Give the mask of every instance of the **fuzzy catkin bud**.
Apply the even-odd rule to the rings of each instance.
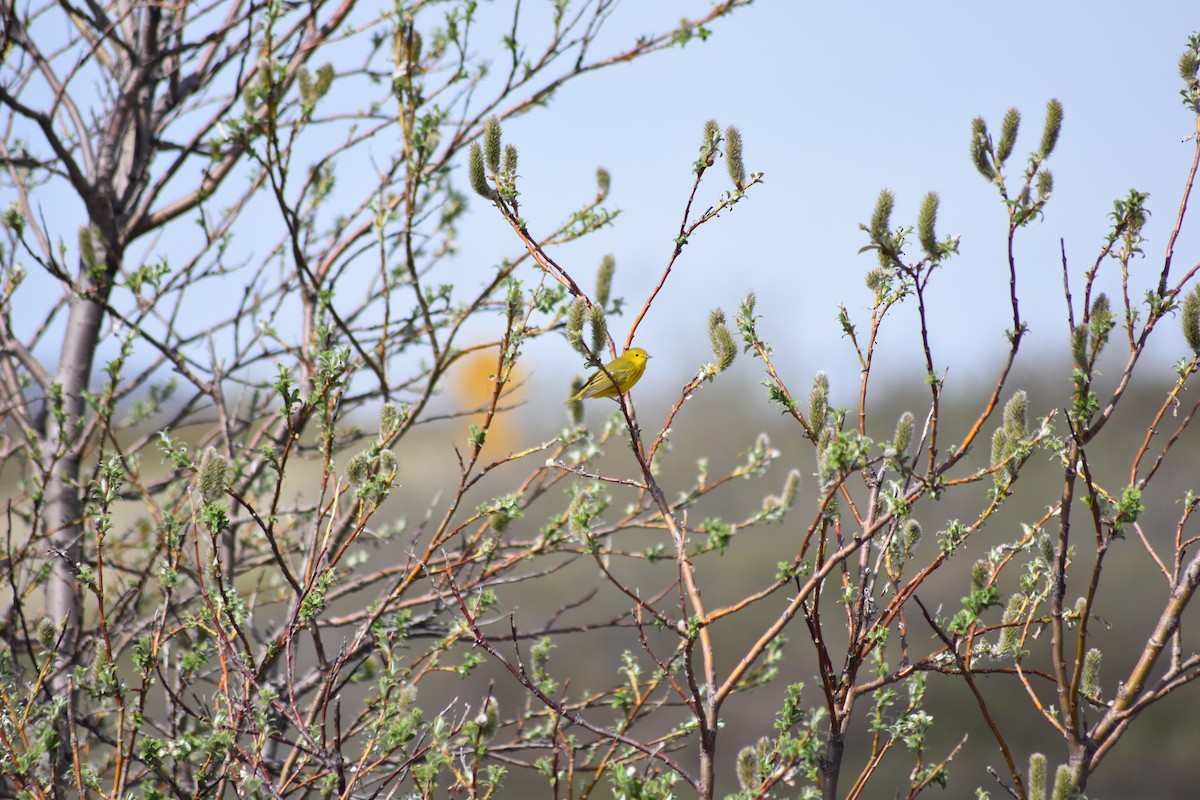
[[[1075,367],[1086,372],[1089,368],[1089,362],[1087,357],[1088,337],[1088,330],[1086,326],[1081,324],[1074,327],[1071,332],[1071,351]]]
[[[612,254],[608,254],[603,257],[598,271],[595,294],[595,304],[606,308],[610,302],[612,280],[615,269],[615,259]]]
[[[1023,609],[1025,600],[1021,594],[1013,594],[1009,599],[1001,621],[1008,626],[1002,629],[997,649],[999,654],[1015,656],[1019,645],[1021,630],[1016,623]]]
[[[904,458],[911,443],[914,430],[914,415],[910,412],[906,412],[898,419],[893,440],[893,448],[898,458]]]
[[[739,327],[746,325],[753,326],[755,319],[754,311],[756,303],[756,294],[752,291],[747,291],[739,307],[738,319],[745,322],[739,322]]]
[[[478,727],[480,738],[484,741],[488,741],[492,739],[497,731],[499,718],[498,713],[498,704],[494,697],[488,697],[479,713],[475,718],[475,722]]]
[[[1058,767],[1056,771],[1052,796],[1052,800],[1071,800],[1073,795],[1072,788],[1071,769],[1069,765],[1063,764]]]
[[[97,258],[93,236],[93,229],[89,226],[83,226],[79,228],[78,239],[80,256],[80,260],[86,272],[91,273],[96,272]]]
[[[479,142],[473,142],[469,150],[468,161],[468,167],[469,181],[474,191],[479,195],[489,200],[495,200],[495,194],[488,183],[484,160],[483,150]]]
[[[998,427],[992,435],[991,448],[990,466],[994,469],[1000,465],[1008,456],[1008,440],[1005,431],[1003,427]],[[998,482],[1003,476],[997,473]]]
[[[1082,691],[1085,696],[1092,698],[1100,698],[1099,676],[1102,658],[1102,654],[1100,650],[1092,647],[1085,655],[1082,674]]]
[[[352,457],[347,463],[345,470],[345,476],[348,482],[355,488],[361,488],[369,477],[370,469],[370,463],[365,453],[360,452]]]
[[[879,267],[869,271],[865,277],[865,283],[868,289],[877,294],[885,290],[888,286],[888,281],[892,274],[892,270],[883,267]]]
[[[990,571],[988,563],[984,560],[978,560],[972,565],[971,572],[971,592],[977,592],[986,587]]]
[[[1099,355],[1108,340],[1109,333],[1115,324],[1114,316],[1111,310],[1109,300],[1105,293],[1100,293],[1093,302],[1090,317],[1090,331],[1092,340],[1093,360]]]
[[[418,694],[418,687],[414,684],[409,683],[400,687],[397,697],[397,709],[401,717],[407,716],[414,709]]]
[[[509,144],[504,147],[503,163],[500,172],[509,183],[513,182],[517,176],[518,152],[514,145]]]
[[[325,96],[331,87],[334,76],[334,69],[331,63],[327,62],[317,69],[317,78],[313,86],[312,94],[313,102],[320,99]],[[419,44],[419,34],[414,34],[417,38]]]
[[[1195,355],[1200,355],[1200,285],[1197,285],[1185,296],[1181,321],[1185,340]]]
[[[708,167],[712,165],[720,138],[720,131],[718,123],[714,119],[710,119],[705,123],[703,135],[703,141],[700,149],[701,159]]]
[[[709,325],[709,335],[711,347],[716,361],[717,372],[722,372],[729,368],[734,361],[737,354],[737,349],[730,331],[726,324],[725,316],[723,310],[719,308],[710,312]]]
[[[910,557],[920,541],[922,533],[922,529],[920,523],[914,519],[910,519],[904,524],[903,535],[903,546],[902,553],[904,558]]]
[[[758,786],[759,782],[757,778],[758,764],[758,758],[756,748],[748,746],[740,749],[737,756],[736,773],[741,790],[750,795]]]
[[[1039,557],[1046,566],[1052,566],[1056,564],[1056,557],[1054,547],[1048,534],[1043,533],[1038,538],[1036,542]]]
[[[1045,201],[1049,198],[1053,191],[1054,183],[1053,176],[1050,170],[1044,169],[1038,172],[1037,185],[1038,195],[1040,200]]]
[[[1003,118],[1000,137],[996,153],[997,164],[1003,165],[1011,154],[1014,148],[1020,124],[1020,112],[1014,107],[1008,110]]]
[[[800,470],[792,468],[788,473],[780,499],[782,508],[790,508],[794,502],[797,494],[801,479],[801,474]]]
[[[918,216],[918,237],[923,250],[931,261],[937,261],[940,257],[935,231],[935,227],[939,203],[939,195],[935,192],[929,191],[923,200]]]
[[[818,371],[815,375],[813,381],[813,387],[810,394],[809,403],[809,424],[815,430],[824,428],[826,424],[828,415],[829,383],[827,376],[823,371]]]
[[[607,169],[599,166],[596,171],[596,175],[598,194],[599,198],[603,199],[609,194],[611,186],[611,176]]]
[[[585,316],[588,310],[585,301],[581,298],[577,298],[567,307],[566,332],[567,340],[570,346],[582,354],[586,355],[582,340],[582,336]]]
[[[48,618],[44,617],[38,623],[36,634],[38,640],[42,647],[48,650],[51,649],[57,640],[59,631],[57,626]]]
[[[1061,129],[1063,121],[1063,107],[1059,99],[1055,98],[1048,101],[1046,109],[1046,118],[1039,153],[1041,160],[1049,157],[1055,148]]]
[[[585,489],[575,495],[568,509],[568,527],[572,534],[581,542],[586,542],[589,537],[589,523],[593,516],[592,501],[592,495],[590,491]],[[579,401],[578,405],[582,406],[582,401]]]
[[[837,432],[831,427],[826,427],[821,430],[817,444],[817,472],[822,490],[826,489],[837,477],[836,471],[825,456],[830,446],[836,438]]]
[[[1194,85],[1197,81],[1197,73],[1200,68],[1200,56],[1195,51],[1188,49],[1181,55],[1178,66],[1180,77],[1190,86]]]
[[[745,182],[745,171],[743,159],[742,140],[739,129],[734,126],[728,126],[725,131],[726,147],[726,160],[727,170],[731,180],[736,188],[741,189]]]
[[[1029,763],[1029,778],[1027,784],[1028,800],[1045,800],[1047,759],[1045,755],[1040,753],[1035,753],[1030,756]]]
[[[307,106],[311,106],[313,102],[312,83],[312,75],[307,69],[301,68],[297,74],[299,91],[300,96],[302,103]]]
[[[555,646],[549,637],[543,637],[530,648],[531,672],[536,681],[542,682],[548,677],[546,669],[549,661],[550,652]]]
[[[1027,436],[1027,395],[1025,391],[1021,390],[1014,393],[1005,407],[1003,418],[1004,428],[1010,447],[1015,447],[1025,440]]]
[[[869,230],[872,240],[878,244],[887,244],[890,239],[891,214],[894,208],[894,195],[889,189],[885,189],[880,192],[872,217]]]
[[[976,117],[972,122],[972,128],[970,152],[972,160],[976,168],[983,177],[989,181],[995,181],[996,173],[990,160],[991,143],[986,124],[982,117]]]
[[[493,174],[499,174],[501,170],[502,131],[499,119],[493,115],[485,124],[484,137],[484,153],[487,166]]]
[[[398,471],[398,459],[392,450],[386,448],[381,450],[377,458],[378,473],[383,476],[388,477],[394,476]]]
[[[208,446],[203,453],[199,470],[199,485],[201,497],[205,503],[214,502],[220,498],[224,491],[227,465],[224,458],[218,453],[214,447]]]
[[[588,318],[591,324],[591,347],[593,355],[599,358],[603,352],[608,336],[606,316],[603,308],[594,304],[589,310]]]
[[[406,415],[394,403],[386,403],[381,406],[379,414],[379,440],[384,443],[397,433],[404,421]]]

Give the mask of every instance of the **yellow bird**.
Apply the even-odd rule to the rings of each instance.
[[[640,380],[646,368],[646,362],[651,357],[643,348],[631,348],[626,350],[617,358],[608,363],[604,368],[593,373],[577,394],[571,397],[567,402],[572,402],[590,398],[614,398],[626,392]]]

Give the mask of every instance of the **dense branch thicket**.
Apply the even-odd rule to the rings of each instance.
[[[1185,394],[1200,365],[1200,266],[1172,263],[1200,156],[1200,143],[1154,280],[1144,287],[1128,268],[1144,252],[1148,197],[1134,190],[1115,203],[1109,232],[1089,265],[1062,264],[1068,312],[1061,338],[1074,363],[1061,400],[1039,411],[1010,379],[1026,335],[1014,243],[1053,201],[1050,169],[1065,111],[1050,100],[1037,144],[1016,160],[1022,115],[1010,109],[994,134],[982,118],[970,127],[970,158],[1008,213],[1009,351],[964,426],[950,424],[928,286],[958,254],[958,240],[937,234],[938,194],[926,195],[915,224],[896,226],[888,190],[862,228],[871,259],[867,318],[838,316],[862,373],[855,405],[841,409],[823,372],[803,397],[759,333],[753,295],[708,317],[714,361],[699,368],[661,419],[639,420],[633,392],[592,402],[616,411],[594,431],[576,400],[560,433],[499,451],[486,445],[508,413],[526,345],[560,335],[593,370],[633,344],[687,246],[763,180],[745,167],[740,131],[707,123],[671,254],[650,294],[626,306],[611,258],[588,280],[556,248],[611,223],[608,173],[556,229],[532,232],[520,209],[517,143],[504,142],[503,120],[538,108],[578,75],[708,37],[717,20],[746,2],[725,0],[671,29],[601,52],[599,34],[617,9],[613,0],[512,7],[501,56],[488,63],[474,49],[480,11],[472,2],[402,2],[382,13],[347,2],[214,3],[56,4],[7,10],[0,162],[11,201],[5,212],[0,319],[0,477],[6,488],[0,659],[0,794],[26,797],[465,796],[816,797],[914,796],[947,783],[959,746],[932,753],[928,694],[965,685],[990,736],[992,775],[968,775],[969,784],[1022,799],[1077,796],[1142,713],[1200,676],[1200,657],[1184,642],[1185,612],[1200,582],[1193,485],[1176,497],[1157,490],[1172,471],[1191,482],[1197,403]],[[779,454],[764,433],[730,469],[683,475],[663,467],[670,433],[741,352],[760,364],[770,398],[817,464],[812,486],[793,468],[747,510],[729,498],[736,478],[763,481]],[[1110,577],[1112,553],[1147,559],[1159,575],[1157,620],[1128,635],[1140,648],[1127,673],[1101,677],[1099,598],[1128,590]],[[901,306],[914,309],[927,384],[923,409],[882,420],[871,383],[879,334]],[[1147,343],[1174,319],[1188,345],[1135,447],[1122,450],[1113,419],[1143,378]],[[469,194],[510,237],[484,282],[462,282],[453,270],[457,231]],[[467,436],[433,434],[440,455],[452,451],[457,473],[415,504],[395,502],[402,474],[423,472],[430,422],[470,419]],[[988,676],[1013,684],[1063,747],[1046,756],[1001,722]],[[440,398],[450,370],[481,352],[492,361],[487,399],[460,407]],[[1191,37],[1180,64],[1185,106],[1200,121],[1200,37]],[[730,707],[769,697],[773,716],[752,729],[727,725]],[[929,595],[946,574],[969,590],[948,614]],[[786,659],[814,661],[812,681],[778,686]],[[1096,382],[1100,354],[1121,351],[1123,363],[1112,385]],[[1020,527],[993,525],[1025,494]],[[786,530],[778,558],[755,534]],[[945,520],[948,497],[962,497],[970,516]],[[1124,460],[1117,483],[1097,464]]]

